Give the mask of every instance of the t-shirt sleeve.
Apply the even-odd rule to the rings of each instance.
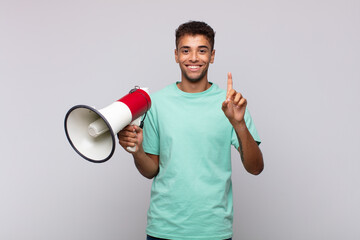
[[[157,122],[156,115],[152,109],[150,109],[147,113],[147,114],[144,120],[143,133],[143,147],[145,152],[150,154],[159,155],[160,153],[159,141],[158,126]]]
[[[246,107],[245,115],[244,116],[246,125],[249,131],[253,138],[258,144],[258,146],[261,142],[261,140],[256,129],[251,116],[250,113]],[[232,128],[232,145],[237,149],[239,148],[239,144],[237,136],[234,128]]]

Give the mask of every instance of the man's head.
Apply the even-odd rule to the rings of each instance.
[[[176,38],[175,61],[179,64],[182,74],[182,81],[190,82],[194,83],[202,81],[208,81],[207,76],[209,65],[214,62],[215,50],[213,49],[214,45],[214,36],[215,34],[213,30],[210,26],[203,22],[188,22],[181,25],[179,27],[176,31]]]
[[[178,45],[181,38],[182,37],[186,35],[190,35],[193,36],[198,35],[202,35],[206,37],[206,38],[209,42],[211,47],[211,52],[214,48],[214,43],[215,33],[213,29],[207,24],[205,22],[197,21],[189,21],[179,26],[176,30],[176,48],[178,48]]]

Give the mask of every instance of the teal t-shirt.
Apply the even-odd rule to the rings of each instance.
[[[151,200],[148,215],[147,234],[155,237],[176,240],[188,239],[195,240],[213,240],[226,239],[232,237],[233,208],[231,173],[231,144],[238,149],[239,145],[235,131],[221,109],[222,103],[226,97],[226,91],[221,89],[215,84],[205,91],[198,93],[187,93],[180,90],[175,83],[151,95],[152,105],[144,122],[144,138],[143,145],[145,152],[152,154],[159,155],[160,165],[159,173],[153,180],[151,192]],[[246,124],[255,141],[261,142],[248,110],[245,114]]]

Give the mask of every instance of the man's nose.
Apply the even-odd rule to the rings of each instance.
[[[197,53],[198,52],[192,52],[190,58],[190,60],[194,62],[197,61],[198,58]]]

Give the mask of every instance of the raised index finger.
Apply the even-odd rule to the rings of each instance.
[[[233,85],[232,76],[231,72],[228,73],[227,88],[227,98],[228,96],[228,95],[231,89],[233,89]]]

